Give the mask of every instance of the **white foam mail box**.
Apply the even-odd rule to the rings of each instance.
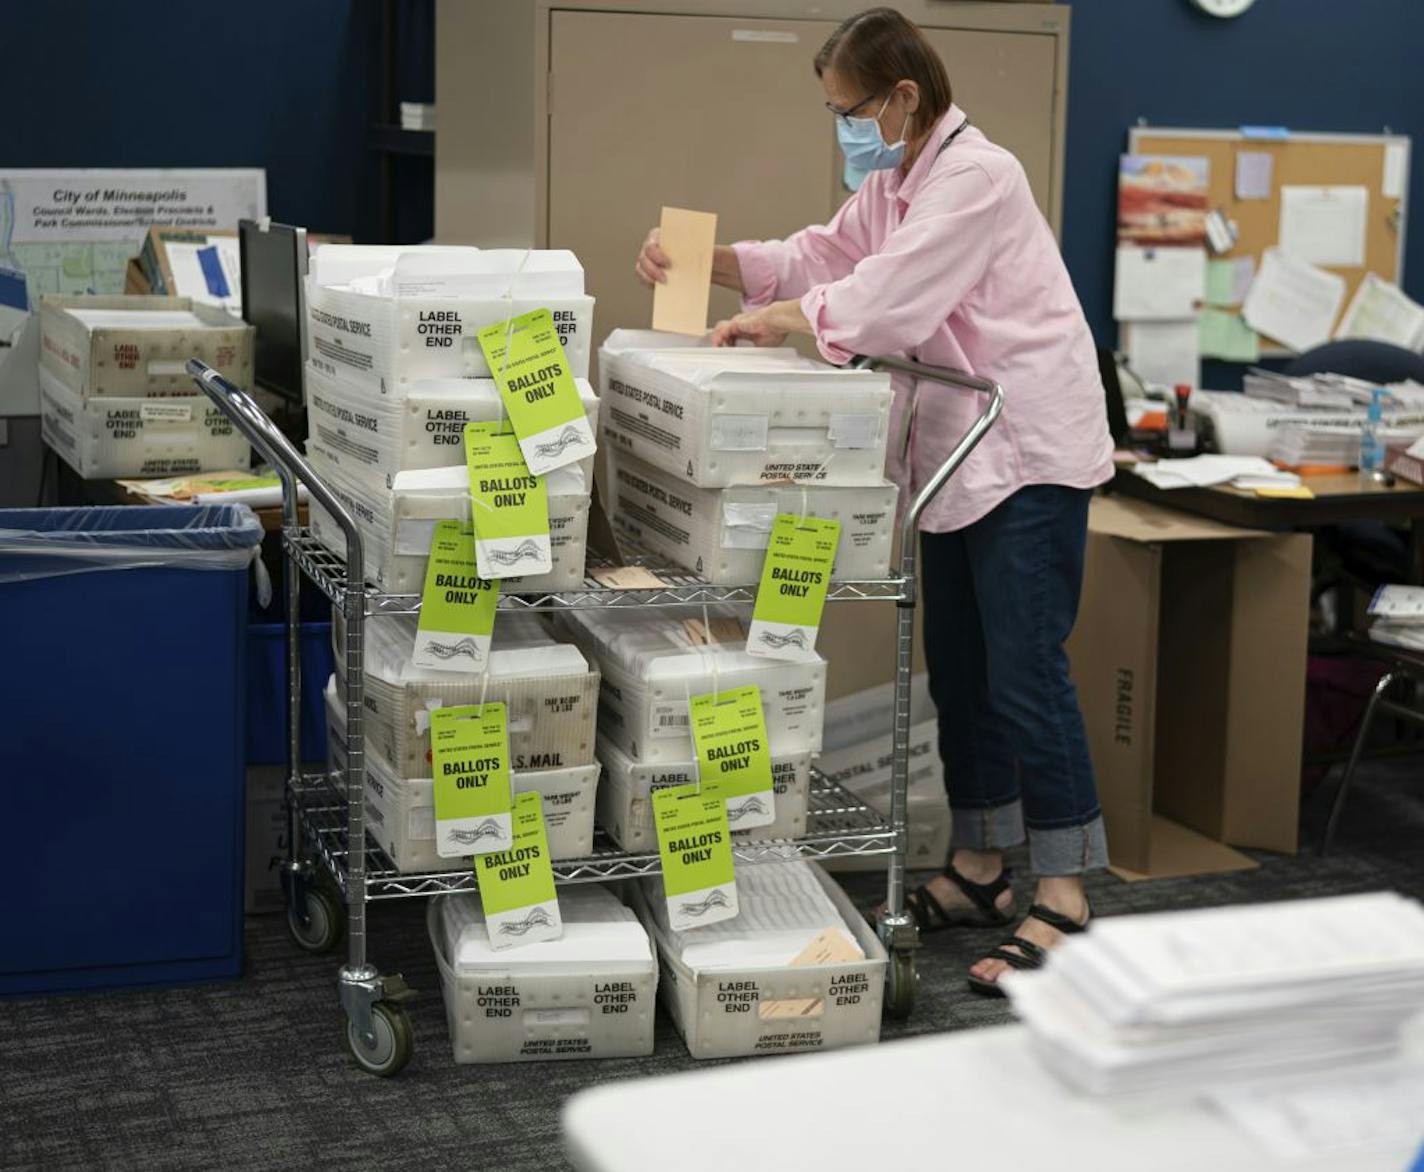
[[[590,885],[560,888],[558,894],[563,930],[561,938],[497,951],[492,946],[477,894],[461,894],[430,900],[427,921],[440,975],[454,1057],[457,1063],[488,1063],[556,1059],[636,1057],[653,1053],[657,966],[655,950],[638,918],[605,889]]]
[[[185,364],[196,356],[240,387],[252,384],[253,327],[219,309],[181,297],[117,296],[44,296],[40,306],[40,364],[83,400],[103,395],[138,399],[199,394]]]
[[[43,440],[84,479],[138,476],[161,476],[247,468],[250,462],[251,446],[223,411],[201,394],[159,400],[105,396],[84,400],[47,367],[39,367],[41,430]]]
[[[770,753],[774,758],[818,751],[821,747],[826,665],[823,659],[796,663],[748,656],[744,640],[708,646],[694,642],[684,621],[703,619],[703,607],[671,607],[652,613],[623,608],[556,611],[555,630],[578,645],[600,672],[599,732],[639,763],[679,764],[694,759],[688,704],[690,696],[747,686],[760,688]],[[736,614],[730,608],[708,607],[708,616],[716,619]]]
[[[753,584],[759,581],[773,522],[778,512],[840,520],[841,533],[832,575],[839,579],[875,579],[887,577],[895,530],[896,486],[883,480],[873,487],[770,485],[713,489],[690,486],[680,476],[627,457],[613,460],[614,492],[609,515],[618,534],[646,552],[665,558],[715,584]]]
[[[660,993],[692,1056],[699,1059],[831,1049],[879,1040],[886,954],[874,932],[839,886],[813,863],[789,862],[737,867],[738,917],[680,933],[667,928],[661,876],[634,884],[632,902],[657,945],[661,963]],[[822,963],[792,964],[824,932],[834,932],[848,958]]]
[[[402,873],[460,869],[461,859],[439,856],[436,847],[434,784],[427,764],[423,776],[401,777],[379,752],[369,747],[366,754],[365,793],[368,829]],[[551,858],[559,859],[584,857],[591,854],[600,766],[596,764],[550,769],[514,769],[511,774],[513,793],[536,792],[540,794]],[[333,676],[326,690],[330,769],[337,772],[346,768],[344,713]]]
[[[608,449],[632,456],[700,487],[722,487],[786,480],[824,484],[878,486],[883,482],[892,388],[888,374],[837,368],[804,358],[792,349],[661,347],[666,336],[642,331],[613,331],[599,352],[601,427]]]
[[[888,820],[890,811],[894,685],[886,683],[833,699],[826,705],[826,733],[817,767],[831,781],[850,791]],[[928,677],[923,673],[912,676],[909,739],[908,830],[907,865],[912,869],[941,869],[948,857],[952,823],[938,748],[938,719],[928,691]],[[826,861],[828,871],[884,871],[887,860],[881,856],[845,856]]]
[[[693,761],[654,765],[636,762],[611,741],[600,737],[596,752],[604,771],[597,798],[597,822],[626,851],[656,851],[657,842],[650,797],[655,790],[696,782],[696,775]],[[743,841],[800,837],[805,835],[810,781],[811,753],[802,753],[772,759],[775,819],[765,826],[740,831],[733,827],[734,838]]]
[[[599,675],[576,646],[551,640],[534,617],[501,611],[497,618],[489,661],[489,674],[444,672],[418,667],[411,662],[416,620],[411,616],[376,616],[366,622],[365,691],[366,737],[402,777],[431,777],[430,713],[438,707],[497,701],[507,704],[511,760],[514,769],[549,769],[588,765],[594,763],[595,723],[599,692]],[[333,640],[340,640],[339,623],[333,622]],[[338,674],[345,670],[341,655],[337,655]]]
[[[573,377],[588,378],[594,299],[584,293],[582,267],[572,252],[561,250],[442,248],[326,245],[314,254],[306,285],[309,360],[324,372],[364,383],[380,394],[403,398],[413,382],[424,379],[490,377],[477,334],[483,327],[538,309],[549,309]]]
[[[308,456],[313,466],[356,521],[363,536],[366,577],[389,593],[418,594],[422,591],[436,521],[443,519],[470,520],[469,480],[463,467],[425,469],[399,473],[390,491],[347,474],[339,462],[342,457],[314,440],[308,440]],[[589,503],[587,481],[580,465],[571,465],[548,475],[550,540],[553,567],[551,573],[501,579],[502,593],[538,593],[577,589],[584,584]],[[314,498],[310,503],[310,524],[313,537],[326,548],[344,557],[346,552],[345,535],[335,520]]]
[[[464,427],[470,421],[499,421],[506,417],[495,383],[489,379],[433,379],[413,383],[403,400],[379,396],[364,386],[340,376],[331,377],[309,362],[304,373],[309,435],[353,477],[391,488],[397,475],[403,471],[465,466]],[[592,429],[597,430],[598,400],[586,378],[575,380]],[[579,462],[591,484],[594,456]]]

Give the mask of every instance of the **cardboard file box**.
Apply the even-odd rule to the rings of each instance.
[[[41,428],[42,439],[84,479],[144,476],[163,476],[247,468],[251,458],[251,445],[222,410],[201,394],[158,400],[101,396],[85,401],[44,365],[39,369]]]
[[[506,417],[494,381],[487,379],[430,379],[412,384],[403,400],[383,397],[358,383],[325,374],[309,363],[304,373],[309,435],[341,470],[357,480],[392,488],[400,471],[465,466],[464,427],[470,421],[498,421]],[[598,400],[586,379],[577,379],[576,383],[592,429],[597,428]],[[580,462],[587,482],[591,484],[594,456]]]
[[[420,594],[423,585],[436,522],[441,519],[468,520],[471,512],[468,480],[464,468],[439,468],[399,473],[391,491],[355,479],[340,471],[328,450],[312,439],[307,447],[311,463],[356,521],[364,538],[366,577],[390,593]],[[577,589],[584,585],[590,501],[586,481],[578,465],[557,470],[549,476],[550,543],[554,570],[546,574],[501,579],[503,593],[538,593]],[[335,519],[314,498],[309,505],[312,536],[329,551],[345,556],[345,536]]]
[[[667,347],[667,335],[644,331],[614,331],[599,352],[603,442],[616,454],[631,456],[700,487],[721,487],[787,480],[833,485],[876,486],[882,484],[892,392],[888,374],[842,369],[806,359],[791,349]]]
[[[1142,876],[1203,873],[1254,866],[1231,845],[1294,853],[1297,843],[1312,540],[1309,535],[1246,530],[1116,497],[1104,497],[1091,505],[1083,599],[1068,651],[1086,723],[1114,868]]]
[[[199,358],[238,386],[251,385],[253,328],[219,309],[177,297],[95,296],[45,296],[40,305],[41,365],[83,400],[101,396],[144,398],[199,395],[185,365],[189,358]]]
[[[695,770],[692,761],[655,765],[636,762],[613,743],[601,738],[595,751],[605,771],[598,790],[597,815],[599,824],[624,849],[630,851],[656,851],[657,843],[650,797],[655,790],[696,782]],[[739,831],[733,826],[734,838],[741,841],[802,837],[806,831],[810,778],[811,754],[803,753],[772,759],[775,820],[762,827]]]
[[[780,512],[840,520],[841,532],[833,573],[839,579],[877,579],[887,577],[894,539],[897,487],[885,481],[870,487],[849,487],[777,485],[707,489],[690,486],[680,477],[625,456],[613,458],[614,489],[610,518],[617,534],[641,549],[674,563],[716,584],[747,584],[759,581],[774,518]]]
[[[546,250],[326,245],[314,254],[306,285],[309,360],[324,372],[362,382],[378,394],[404,398],[411,384],[421,379],[486,378],[490,376],[477,335],[481,328],[540,308],[549,308],[562,342],[570,373],[577,378],[588,378],[594,299],[584,293],[582,267],[570,251]]]

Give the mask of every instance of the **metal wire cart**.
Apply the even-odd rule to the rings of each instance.
[[[369,902],[475,890],[472,868],[403,875],[365,835],[364,622],[368,616],[417,613],[421,595],[383,594],[366,582],[362,537],[346,508],[249,395],[197,359],[189,360],[187,371],[277,471],[282,485],[287,618],[288,746],[287,810],[289,855],[282,873],[289,928],[298,945],[315,953],[331,950],[347,933],[347,959],[339,974],[339,996],[347,1018],[346,1042],[359,1065],[375,1075],[392,1076],[408,1062],[414,1046],[405,1004],[416,995],[397,973],[384,975],[367,959],[366,907]],[[890,818],[888,822],[853,794],[813,771],[807,831],[800,839],[739,843],[733,849],[738,865],[861,855],[887,857],[887,907],[876,926],[890,956],[884,1005],[889,1016],[907,1017],[915,1003],[917,929],[904,908],[911,669],[918,519],[990,428],[1002,410],[1003,390],[990,380],[899,359],[857,359],[859,367],[904,372],[988,397],[985,408],[902,516],[899,576],[880,580],[832,582],[827,601],[894,601],[897,609]],[[339,772],[301,773],[300,583],[305,573],[344,617],[345,768]],[[680,570],[653,565],[666,587],[611,590],[588,577],[582,590],[538,595],[500,595],[500,609],[541,611],[565,608],[660,607],[686,604],[754,601],[756,584],[714,587]],[[660,873],[658,854],[623,852],[600,833],[592,855],[553,863],[559,884],[601,882]],[[320,546],[298,519],[298,482],[336,519],[346,538],[345,560]]]

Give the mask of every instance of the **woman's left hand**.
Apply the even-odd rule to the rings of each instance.
[[[757,347],[775,347],[783,344],[787,335],[787,330],[779,329],[771,319],[771,311],[774,307],[769,307],[762,309],[738,314],[730,319],[719,322],[712,332],[711,341],[714,346],[731,346],[742,340],[747,340]]]
[[[810,333],[810,328],[796,299],[772,303],[760,309],[739,314],[730,319],[718,323],[712,332],[711,341],[714,346],[730,346],[744,339],[759,347],[774,347],[783,345],[789,332],[797,331]]]

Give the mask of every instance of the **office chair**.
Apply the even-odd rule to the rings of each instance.
[[[1283,373],[1290,376],[1324,373],[1340,374],[1379,384],[1386,384],[1411,379],[1424,383],[1424,355],[1386,342],[1362,339],[1346,339],[1326,343],[1297,356],[1283,367]]]

